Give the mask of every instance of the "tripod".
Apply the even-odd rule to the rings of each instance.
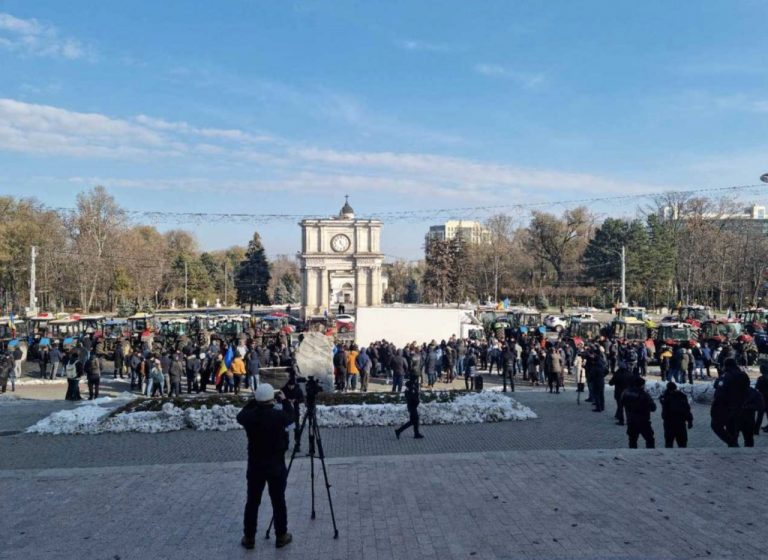
[[[309,452],[310,462],[311,488],[311,519],[316,519],[315,504],[315,462],[316,448],[315,444],[317,444],[317,455],[321,463],[329,505],[334,533],[334,539],[337,539],[339,534],[335,519],[334,510],[330,491],[331,485],[329,482],[325,461],[325,457],[319,427],[317,423],[314,402],[310,403],[308,398],[306,410],[299,429],[295,439],[294,447],[287,470],[289,475],[295,458],[299,451],[301,439],[303,435],[305,427],[308,427]],[[268,527],[265,538],[269,539],[274,520],[274,516]]]

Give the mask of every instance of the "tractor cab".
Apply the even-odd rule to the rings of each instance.
[[[699,328],[703,322],[710,320],[714,318],[709,307],[701,305],[687,305],[679,308],[677,316],[679,321],[691,324],[694,328]]]
[[[623,305],[619,305],[616,309],[616,319],[635,319],[641,322],[645,322],[648,317],[646,308],[642,307],[636,307]]]
[[[611,324],[610,329],[611,338],[627,342],[640,342],[645,343],[648,337],[648,330],[645,321],[634,316],[628,316],[623,318],[615,318]]]
[[[106,321],[106,317],[102,315],[86,315],[78,316],[76,315],[72,318],[79,320],[81,332],[80,337],[83,338],[88,337],[95,345],[104,339],[104,325]]]
[[[512,326],[517,329],[518,333],[534,334],[537,331],[542,334],[546,334],[546,327],[543,323],[543,314],[537,310],[527,309],[523,309],[512,312]]]
[[[653,337],[655,356],[658,360],[662,347],[674,348],[680,346],[686,348],[690,348],[694,346],[698,338],[698,332],[689,322],[671,321],[673,322],[664,321],[654,330]]]
[[[23,355],[22,359],[26,359],[27,352],[29,347],[27,324],[24,320],[4,316],[0,318],[0,351],[11,353],[15,350],[17,346],[21,349]]]
[[[568,339],[575,348],[580,348],[586,344],[595,341],[600,337],[602,329],[602,325],[596,320],[592,318],[586,319],[576,318],[572,318],[568,330]]]
[[[187,319],[179,318],[171,318],[167,319],[160,320],[160,325],[159,334],[160,334],[166,337],[171,337],[178,338],[187,335],[189,330],[189,322]]]
[[[49,324],[50,339],[48,344],[49,348],[55,345],[61,345],[63,350],[68,351],[75,347],[80,338],[82,331],[81,324],[78,318],[72,317],[53,320]],[[41,348],[45,346],[41,338],[40,345]]]
[[[738,313],[738,316],[744,326],[744,328],[748,333],[753,334],[760,332],[764,332],[768,331],[766,327],[768,320],[768,309],[762,308],[751,308]]]
[[[155,322],[154,314],[140,312],[127,318],[128,323],[128,327],[132,348],[140,348],[143,344],[147,344],[151,347],[154,340]]]

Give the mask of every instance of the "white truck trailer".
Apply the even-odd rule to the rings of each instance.
[[[483,324],[474,316],[474,309],[437,307],[410,305],[396,306],[363,307],[356,309],[355,334],[355,342],[362,347],[383,339],[400,347],[413,342],[420,344],[424,342],[447,340],[452,336],[463,338],[484,338]]]

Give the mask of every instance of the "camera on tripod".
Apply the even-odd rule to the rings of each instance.
[[[305,384],[306,405],[308,409],[314,410],[316,403],[316,397],[323,389],[315,377],[310,375],[305,378],[303,377],[296,377],[296,382]]]

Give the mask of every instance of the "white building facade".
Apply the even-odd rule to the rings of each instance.
[[[381,304],[384,287],[382,276],[381,230],[383,224],[377,220],[356,219],[351,207],[347,201],[337,217],[328,218],[306,219],[300,222],[302,238],[301,252],[299,256],[302,284],[302,309],[305,316],[318,315],[337,310],[341,303],[347,310],[359,306],[376,306]]]
[[[449,240],[459,237],[469,244],[477,245],[490,243],[491,238],[489,230],[481,223],[477,221],[467,220],[450,220],[441,225],[430,226],[427,236],[427,240],[434,239],[442,241]]]

